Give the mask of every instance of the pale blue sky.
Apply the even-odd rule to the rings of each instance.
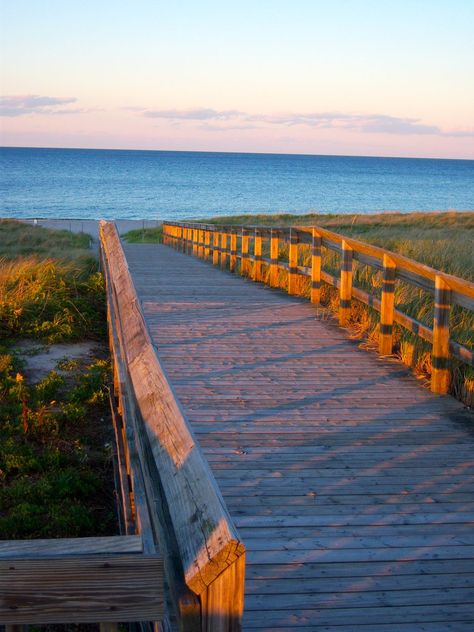
[[[320,1],[299,0],[247,2],[119,0],[2,0],[2,94],[6,96],[3,123],[4,144],[189,149],[214,149],[394,155],[420,155],[474,157],[474,0]],[[51,101],[31,101],[32,94]]]

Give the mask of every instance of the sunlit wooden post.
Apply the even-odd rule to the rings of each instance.
[[[221,237],[221,255],[220,264],[222,268],[226,268],[227,258],[227,239],[228,235],[225,227],[222,228]]]
[[[249,232],[247,228],[242,228],[241,245],[241,275],[244,276],[248,275],[249,269],[249,260],[248,256],[249,250]]]
[[[318,305],[320,304],[321,294],[321,252],[322,240],[320,234],[313,227],[312,232],[311,273],[311,286],[310,297],[311,303]]]
[[[253,281],[262,281],[262,240],[261,231],[257,228],[255,229],[254,244],[254,260]]]
[[[186,236],[185,250],[183,251],[187,254],[190,254],[191,245],[190,244],[190,239],[191,237],[190,230],[189,226],[186,226],[185,230]]]
[[[196,233],[197,238],[196,251],[196,255],[197,257],[201,257],[202,247],[201,233],[201,229],[198,227],[197,226]]]
[[[270,245],[270,272],[269,283],[271,287],[279,287],[279,270],[278,265],[279,243],[279,231],[273,229],[271,230]]]
[[[205,260],[208,260],[210,256],[210,233],[209,228],[207,225],[204,232],[204,241],[205,245],[204,252],[204,256]]]
[[[444,394],[448,393],[450,380],[449,369],[449,332],[451,300],[451,291],[449,286],[445,281],[442,276],[436,274],[435,281],[435,305],[433,331],[432,364],[431,389],[433,393]]]
[[[230,235],[230,271],[235,273],[237,258],[237,234],[235,228],[231,228]]]
[[[198,253],[198,231],[195,225],[194,224],[192,229],[193,233],[193,255],[196,257]]]
[[[383,280],[382,285],[381,310],[379,336],[379,353],[383,355],[391,355],[393,348],[393,329],[395,298],[395,281],[396,265],[388,255],[384,254],[383,259]]]
[[[219,231],[216,226],[215,228],[214,226],[213,233],[213,250],[212,261],[214,265],[218,265],[219,261]]]
[[[342,242],[341,264],[340,275],[340,292],[339,315],[339,323],[342,327],[348,324],[350,318],[352,291],[352,265],[353,253],[352,249],[344,239]]]
[[[294,228],[290,228],[290,237],[288,261],[288,294],[293,295],[297,293],[298,272],[297,268],[298,264],[298,238],[296,230]]]

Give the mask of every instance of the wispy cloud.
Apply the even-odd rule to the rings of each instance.
[[[218,125],[205,123],[201,125],[198,128],[206,131],[217,132],[225,132],[237,130],[250,130],[259,129],[262,127],[257,125],[244,123],[240,124],[228,125]]]
[[[198,108],[186,110],[143,110],[143,116],[154,118],[168,119],[174,122],[186,121],[227,122],[235,122],[231,129],[251,129],[256,123],[261,125],[298,126],[306,126],[323,129],[337,129],[352,130],[367,133],[378,133],[398,135],[430,135],[467,137],[474,136],[474,130],[444,130],[438,126],[426,124],[419,118],[398,117],[381,114],[369,114],[334,112],[289,113],[275,114],[251,114],[236,110],[217,110],[209,108]],[[210,131],[224,131],[231,127],[208,124],[206,128]]]
[[[208,120],[219,121],[224,121],[239,118],[245,116],[245,113],[235,110],[225,110],[221,111],[208,108],[196,108],[198,109],[180,110],[148,110],[144,112],[144,116],[152,118],[159,118],[177,120],[195,120],[204,121]]]
[[[77,102],[77,98],[63,98],[34,95],[11,95],[0,97],[0,116],[15,117],[32,114],[66,114],[83,112],[83,109],[63,109],[62,106]]]

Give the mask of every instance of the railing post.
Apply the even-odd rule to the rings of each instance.
[[[195,225],[194,224],[192,229],[193,237],[193,249],[192,254],[195,256],[199,255],[198,254],[198,231]]]
[[[393,338],[394,302],[395,280],[396,267],[394,262],[386,253],[383,257],[383,278],[381,304],[381,310],[379,336],[379,353],[382,355],[391,355],[393,348]]]
[[[352,288],[352,258],[353,253],[352,249],[344,239],[342,242],[342,250],[340,276],[340,293],[339,316],[339,324],[343,326],[347,325],[349,321],[351,308]]]
[[[185,253],[187,252],[187,229],[184,225],[182,228],[182,252]]]
[[[290,237],[288,261],[288,294],[293,295],[297,293],[297,286],[298,272],[297,268],[298,264],[298,238],[296,230],[294,228],[290,228]]]
[[[208,260],[210,255],[210,232],[207,226],[206,227],[204,231],[204,241],[205,245],[204,252],[204,256],[205,260]]]
[[[222,268],[226,268],[227,256],[227,239],[228,235],[224,226],[221,233],[221,255],[220,264]]]
[[[201,231],[200,227],[198,227],[196,232],[197,232],[197,256],[199,259],[202,255],[202,244]]]
[[[271,287],[279,287],[279,270],[278,265],[279,243],[279,231],[273,229],[271,230],[270,247],[270,272],[269,283]]]
[[[256,228],[255,230],[254,245],[254,260],[253,281],[262,281],[262,238],[260,230]]]
[[[249,250],[249,230],[243,227],[242,229],[241,244],[241,276],[248,276],[249,266],[249,260],[248,256]]]
[[[435,302],[433,332],[432,363],[431,391],[435,393],[442,394],[448,393],[450,380],[448,363],[449,359],[449,328],[451,300],[451,291],[449,286],[440,275],[436,275],[435,280]]]
[[[219,261],[219,231],[217,227],[214,227],[213,238],[213,257],[212,259],[213,265],[218,265]]]
[[[236,258],[237,252],[237,236],[235,228],[231,228],[230,235],[230,271],[235,272],[237,257]]]
[[[312,246],[311,269],[311,286],[310,297],[311,303],[318,305],[320,304],[321,282],[321,252],[322,240],[320,235],[314,227],[312,230]]]
[[[193,243],[192,245],[193,237],[193,231],[191,227],[192,226],[188,226],[188,249],[187,254],[191,255],[192,253]]]
[[[199,231],[200,241],[200,245],[199,254],[200,258],[204,258],[205,247],[204,236],[204,229],[201,227]]]

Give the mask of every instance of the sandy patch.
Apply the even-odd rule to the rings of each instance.
[[[23,372],[30,383],[35,383],[41,381],[50,371],[55,370],[60,374],[64,375],[69,371],[58,368],[58,364],[67,361],[89,362],[94,358],[103,354],[100,348],[96,342],[89,341],[77,343],[65,343],[43,346],[36,341],[30,340],[23,340],[16,345],[14,350],[18,356],[24,363],[24,368]]]

